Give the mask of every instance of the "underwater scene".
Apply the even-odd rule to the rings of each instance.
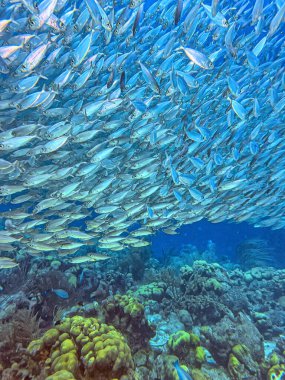
[[[285,380],[285,70],[285,0],[0,0],[0,380]]]

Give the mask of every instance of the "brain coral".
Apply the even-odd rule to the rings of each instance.
[[[71,318],[67,318],[54,328],[50,329],[39,339],[32,341],[28,347],[28,350],[34,360],[38,362],[39,366],[44,366],[45,370],[45,375],[49,375],[46,379],[51,380],[94,379],[101,380],[122,379],[127,379],[132,378],[132,371],[134,366],[130,349],[123,335],[112,326],[100,322],[94,318],[86,318],[79,316],[75,316]]]

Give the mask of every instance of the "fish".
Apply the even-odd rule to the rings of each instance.
[[[80,264],[88,262],[92,262],[103,261],[110,259],[110,257],[106,255],[97,253],[91,253],[85,256],[78,256],[70,259],[69,262],[73,264]]]
[[[183,0],[177,0],[177,4],[175,12],[175,25],[177,25],[179,23],[183,8]]]
[[[194,49],[181,47],[179,49],[184,51],[184,52],[191,61],[202,68],[207,69],[211,69],[213,68],[213,64],[207,56],[206,58],[206,55]]]
[[[155,1],[149,4],[140,0],[124,0],[120,2],[89,0],[81,2],[42,0],[37,4],[24,0],[19,13],[19,3],[12,1],[0,9],[0,86],[0,202],[10,206],[4,214],[6,228],[0,234],[1,252],[14,252],[20,250],[38,257],[59,255],[72,265],[110,259],[104,252],[120,252],[151,245],[151,236],[160,231],[170,234],[177,234],[181,226],[204,219],[214,222],[228,220],[235,222],[245,221],[257,227],[285,228],[282,210],[284,195],[284,164],[285,87],[284,60],[285,37],[283,32],[285,7],[283,1],[241,0],[233,7],[229,0]],[[85,247],[96,252],[95,257],[83,254]]]
[[[179,361],[178,360],[174,362],[173,365],[177,373],[179,380],[192,380],[192,378],[189,373],[188,373],[179,365]]]
[[[18,266],[20,264],[13,259],[8,257],[2,256],[0,258],[0,269],[10,269]]]
[[[69,297],[69,293],[66,291],[62,289],[53,289],[52,287],[51,291],[60,298],[64,299],[68,299]]]

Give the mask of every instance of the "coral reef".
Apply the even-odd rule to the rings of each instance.
[[[135,298],[129,295],[115,295],[114,297],[110,297],[103,302],[102,306],[104,315],[106,322],[112,324],[126,335],[128,342],[134,351],[140,348],[148,345],[149,339],[155,335],[155,331],[149,324],[145,316],[144,306]]]
[[[0,280],[0,377],[4,380],[43,380],[73,380],[89,379],[106,380],[120,379],[129,380],[179,380],[173,364],[175,360],[188,372],[193,380],[276,380],[284,376],[285,354],[285,299],[285,270],[266,267],[251,267],[250,261],[241,266],[210,262],[215,258],[215,247],[209,244],[206,251],[201,253],[192,245],[184,246],[179,257],[179,250],[174,250],[164,263],[171,266],[162,266],[158,260],[149,257],[149,251],[134,251],[129,255],[115,256],[104,265],[88,262],[83,265],[70,265],[63,257],[48,255],[43,259],[29,258],[26,262],[20,258],[20,267],[5,272]],[[18,275],[20,290],[13,286]],[[249,250],[243,258],[250,257]],[[200,259],[206,257],[207,262]]]
[[[164,296],[166,291],[167,285],[165,282],[151,282],[153,283],[146,284],[139,287],[134,293],[135,296],[141,299],[146,300],[152,300],[161,301]]]
[[[194,348],[197,347],[200,342],[200,340],[198,336],[192,333],[189,333],[185,331],[181,330],[180,330],[170,336],[167,345],[169,353],[177,356],[180,358],[186,358],[189,354],[190,349],[194,347]]]
[[[209,264],[204,261],[195,261],[192,267],[188,266],[183,266],[180,271],[181,273],[181,288],[183,296],[181,301],[186,309],[189,311],[195,323],[205,324],[209,323],[209,317],[212,323],[218,321],[226,315],[231,315],[232,313],[225,303],[221,303],[221,298],[230,288],[230,280],[226,271],[224,268],[217,264]]]
[[[36,338],[41,334],[40,321],[31,309],[19,309],[7,318],[2,320],[0,324],[0,375],[1,379],[20,379],[25,378],[24,375],[28,375],[29,371],[26,367],[25,363],[27,360],[27,353],[25,349],[32,339]],[[30,372],[32,372],[31,367]]]
[[[79,316],[65,319],[57,326],[49,330],[39,339],[32,341],[28,347],[28,351],[33,359],[38,363],[40,367],[44,367],[44,374],[48,380],[63,379],[73,379],[82,378],[87,379],[109,380],[114,378],[118,378],[122,379],[126,376],[131,376],[134,366],[130,349],[123,335],[112,326],[100,322],[94,318],[86,318]]]
[[[177,373],[173,365],[174,362],[178,360],[177,356],[165,354],[160,354],[155,360],[154,364],[153,377],[151,378],[155,378],[155,377],[167,380],[179,380]]]

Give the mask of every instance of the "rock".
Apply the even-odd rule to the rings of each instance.
[[[238,318],[232,319],[226,316],[218,323],[210,328],[201,331],[206,338],[206,342],[202,342],[212,354],[217,363],[226,366],[230,354],[233,346],[242,344],[248,347],[251,355],[254,361],[259,362],[264,359],[264,353],[263,338],[262,336],[251,320],[245,313],[239,313]]]
[[[145,366],[147,362],[147,353],[145,351],[141,350],[134,355],[133,359],[137,367]]]
[[[150,372],[148,368],[143,366],[139,366],[141,367],[136,368],[135,373],[135,379],[138,380],[150,380],[150,377],[149,372]]]
[[[193,325],[193,321],[191,315],[187,310],[183,309],[181,310],[179,310],[178,315],[179,320],[183,323],[186,329],[191,329],[191,328]]]

